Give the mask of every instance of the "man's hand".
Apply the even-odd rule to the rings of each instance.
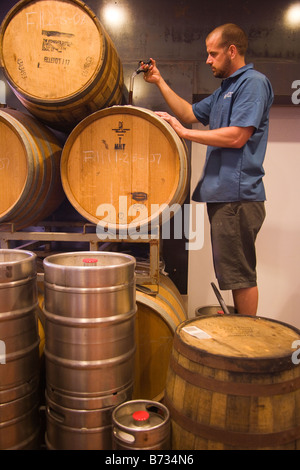
[[[156,65],[156,61],[150,57],[151,65],[141,63],[141,65],[146,72],[144,74],[144,78],[146,82],[151,83],[158,84],[161,78],[162,78],[160,73]]]
[[[165,112],[156,112],[156,114],[169,123],[176,132],[181,138],[199,143],[205,145],[228,148],[239,148],[243,147],[252,135],[255,130],[254,127],[246,127],[246,128],[234,126],[221,128],[212,130],[207,130],[189,129],[185,127],[174,117]]]
[[[183,134],[186,129],[177,119],[166,112],[155,112],[155,114],[156,114],[167,122],[169,123],[179,136],[179,137],[183,137]]]

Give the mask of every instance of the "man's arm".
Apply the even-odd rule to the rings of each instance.
[[[145,69],[149,67],[146,73],[144,73],[144,78],[146,82],[155,84],[160,91],[167,104],[176,116],[183,122],[187,124],[196,123],[198,121],[193,112],[192,105],[175,93],[167,84],[161,75],[156,65],[155,60],[151,59],[151,66],[145,65]]]
[[[187,129],[175,118],[164,112],[157,112],[157,114],[169,123],[181,138],[199,143],[204,145],[228,148],[242,148],[254,132],[255,127],[242,127],[234,126],[205,131],[201,130]],[[187,124],[199,123],[193,111],[192,105],[183,99],[172,90],[167,84],[161,75],[156,65],[155,60],[151,59],[151,66],[145,65],[148,69],[144,76],[145,81],[156,85],[170,108],[176,116],[181,121]]]
[[[252,135],[255,129],[254,127],[240,127],[236,126],[220,128],[219,129],[207,130],[187,129],[175,118],[164,112],[155,113],[169,123],[181,138],[199,143],[204,145],[227,148],[239,148],[243,147]]]

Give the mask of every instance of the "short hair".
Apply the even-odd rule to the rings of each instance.
[[[235,45],[237,49],[239,54],[244,57],[246,53],[248,46],[248,38],[244,30],[238,26],[232,23],[227,23],[216,28],[207,36],[207,40],[213,33],[221,33],[221,42],[220,46],[225,48],[231,45]]]

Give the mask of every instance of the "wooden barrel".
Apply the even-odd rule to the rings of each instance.
[[[143,229],[149,226],[169,219],[173,216],[172,207],[178,210],[186,198],[189,184],[189,162],[185,145],[168,123],[149,110],[130,106],[114,106],[114,107],[96,112],[85,119],[72,131],[64,146],[61,163],[61,177],[66,196],[78,212],[90,222],[98,224],[98,228],[109,229],[113,231]]]
[[[186,321],[178,327],[175,336],[166,385],[165,404],[170,411],[172,423],[172,449],[227,450],[280,450],[300,449],[300,372],[299,361],[293,358],[295,344],[300,338],[300,331],[286,324],[266,318],[235,315],[202,316],[203,317]]]
[[[121,102],[123,91],[123,70],[115,46],[92,10],[82,0],[21,0],[9,12],[3,21],[0,37],[0,47],[1,60],[5,75],[15,94],[28,110],[51,127],[68,130],[89,114],[95,111]]]
[[[145,293],[137,290],[136,295],[137,308],[136,319],[136,346],[137,344],[135,359],[135,381],[133,393],[133,399],[141,399],[160,400],[163,398],[168,367],[172,348],[174,334],[177,326],[187,318],[180,294],[174,283],[166,276],[160,275],[159,286],[154,285],[142,286],[142,288],[152,290],[153,294],[149,293]]]
[[[0,110],[0,186],[1,190],[0,207],[0,222],[13,222],[18,229],[32,225],[50,215],[61,203],[65,197],[62,189],[60,177],[60,167],[61,146],[52,132],[34,118],[18,111],[6,108]]]

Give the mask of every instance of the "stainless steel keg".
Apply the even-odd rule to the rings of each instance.
[[[164,405],[159,402],[143,400],[133,400],[122,404],[115,408],[112,414],[113,428],[113,449],[118,450],[171,450],[170,422],[170,415],[168,410]]]
[[[76,252],[49,256],[44,261],[45,275],[44,279],[45,297],[44,303],[45,325],[45,347],[47,402],[47,448],[74,449],[104,449],[111,448],[111,414],[114,407],[131,398],[134,378],[136,301],[135,296],[135,259],[128,255],[106,252]]]
[[[111,449],[111,437],[112,421],[111,417],[113,406],[103,407],[96,409],[76,409],[68,408],[59,404],[52,400],[46,394],[47,405],[46,410],[47,428],[46,441],[48,449],[57,450],[86,450]]]
[[[39,417],[38,413],[39,399],[38,391],[39,377],[39,340],[36,308],[38,303],[37,298],[36,267],[36,255],[31,252],[20,250],[6,250],[0,250],[0,341],[4,346],[1,357],[0,370],[0,449],[22,449],[33,448],[37,446],[39,430]]]

